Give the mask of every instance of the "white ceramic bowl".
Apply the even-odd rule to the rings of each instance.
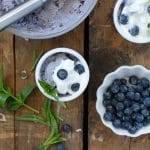
[[[112,83],[115,79],[119,79],[128,76],[135,75],[139,77],[139,78],[144,77],[145,77],[150,80],[150,70],[148,70],[142,66],[138,65],[134,66],[124,66],[120,67],[115,71],[106,75],[102,84],[98,89],[97,92],[97,96],[96,109],[101,118],[102,121],[104,125],[111,129],[115,134],[125,136],[133,137],[137,137],[143,134],[145,134],[150,133],[150,125],[144,127],[139,130],[134,134],[130,134],[127,130],[119,129],[115,128],[112,124],[111,122],[107,121],[106,122],[103,118],[105,111],[105,106],[104,108],[102,101],[103,103],[103,94],[106,90]]]
[[[89,72],[89,68],[84,58],[77,52],[71,49],[67,48],[58,48],[51,50],[44,54],[39,61],[37,65],[35,73],[35,77],[36,83],[39,89],[44,95],[50,99],[54,100],[54,98],[47,94],[40,85],[38,81],[40,80],[40,72],[42,65],[46,59],[54,55],[54,54],[61,53],[67,53],[72,55],[76,57],[81,63],[84,67],[85,68],[85,72],[87,75],[86,83],[82,87],[79,91],[71,95],[63,96],[64,97],[59,97],[59,101],[70,101],[75,99],[81,95],[83,93],[87,86],[88,85],[90,73]]]
[[[149,43],[150,41],[150,37],[144,37],[146,38],[140,37],[135,37],[131,36],[131,34],[125,30],[122,29],[119,23],[118,18],[119,11],[121,4],[125,1],[123,0],[118,0],[116,3],[116,4],[114,8],[113,16],[114,24],[116,28],[116,29],[123,38],[131,42],[136,43]]]
[[[20,36],[27,39],[45,39],[57,37],[66,33],[70,31],[76,27],[82,22],[83,22],[86,17],[88,16],[95,6],[97,2],[97,0],[86,0],[84,5],[79,15],[77,16],[79,17],[75,17],[67,16],[69,17],[65,16],[68,18],[70,18],[70,20],[65,22],[64,26],[60,28],[57,28],[53,30],[48,29],[48,28],[37,32],[33,31],[29,31],[24,29],[18,29],[13,27],[9,27],[8,30],[16,35]]]

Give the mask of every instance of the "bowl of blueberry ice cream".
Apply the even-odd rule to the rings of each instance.
[[[9,28],[10,31],[19,36],[30,39],[43,39],[55,37],[59,36],[67,32],[68,32],[80,24],[90,13],[96,4],[97,0],[48,0],[43,6],[32,13],[31,14],[24,17],[15,23],[10,27]],[[25,2],[29,0],[0,0],[0,16],[4,14]]]
[[[127,40],[131,42],[138,43],[146,43],[150,42],[150,1],[148,0],[118,0],[115,6],[113,16],[115,26],[117,30],[120,34],[123,37]]]
[[[49,86],[51,86],[55,88],[58,94],[58,100],[61,101],[70,101],[78,97],[83,93],[87,86],[89,81],[89,69],[87,64],[83,57],[77,52],[71,49],[67,48],[56,48],[44,54],[38,63],[36,68],[35,75],[36,82],[38,87],[43,94],[47,97],[53,100],[57,100],[52,95],[46,92],[43,88],[40,83],[41,81]]]
[[[113,72],[108,74],[105,78],[101,86],[98,88],[97,93],[97,97],[96,108],[99,115],[104,125],[111,129],[114,133],[119,135],[133,137],[137,137],[143,134],[145,134],[150,133],[150,70],[148,70],[142,66],[138,65],[134,66],[124,66],[120,67],[116,70]]]

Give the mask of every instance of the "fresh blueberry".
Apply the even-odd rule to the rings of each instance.
[[[114,127],[119,128],[121,127],[121,121],[119,119],[115,119],[112,123]]]
[[[114,85],[120,85],[121,83],[120,79],[115,79],[113,82]]]
[[[128,92],[135,92],[135,88],[132,86],[128,86]]]
[[[72,128],[69,124],[66,124],[62,125],[61,129],[62,131],[67,133],[71,132]]]
[[[131,123],[126,121],[123,121],[122,123],[122,127],[126,129],[132,128],[131,127]]]
[[[140,105],[138,103],[134,103],[131,107],[132,109],[132,111],[136,112],[140,110]]]
[[[150,15],[150,4],[147,8],[147,11]]]
[[[133,119],[131,120],[135,120],[137,115],[136,113],[132,113],[131,118]]]
[[[137,128],[133,126],[128,129],[129,133],[134,134],[137,132]]]
[[[117,100],[119,101],[123,101],[125,99],[125,95],[122,93],[118,93],[117,96]]]
[[[125,85],[127,84],[127,80],[125,79],[120,79],[120,82]]]
[[[142,114],[138,113],[137,112],[136,118],[135,118],[137,122],[142,122],[144,120],[144,116]]]
[[[134,99],[135,95],[135,93],[133,92],[127,92],[127,96],[126,94],[127,98],[128,98],[132,100]]]
[[[125,93],[128,91],[128,87],[125,85],[120,85],[120,92]]]
[[[105,100],[106,99],[110,99],[111,97],[111,93],[109,92],[105,92],[103,96]]]
[[[109,121],[111,121],[113,117],[112,114],[113,113],[107,112],[104,114],[104,120]]]
[[[75,69],[74,67],[75,71],[76,71],[80,74],[84,73],[85,71],[85,70],[82,64],[79,64],[75,65]]]
[[[118,104],[117,100],[113,99],[112,98],[111,103],[113,106],[116,106],[117,102]]]
[[[138,131],[140,129],[143,127],[143,123],[135,122],[134,125]]]
[[[107,106],[106,107],[106,111],[113,113],[115,111],[113,106],[109,105]]]
[[[149,112],[146,108],[142,110],[141,113],[142,113],[144,117],[148,117],[149,116]]]
[[[134,98],[135,101],[140,101],[141,97],[140,93],[135,93]]]
[[[119,17],[119,23],[124,24],[122,25],[126,25],[128,23],[129,17],[127,15],[123,14],[122,13]]]
[[[57,73],[58,78],[62,79],[60,80],[65,80],[68,76],[68,72],[64,69],[60,69]]]
[[[75,83],[71,85],[71,90],[75,92],[77,92],[79,90],[80,86],[80,84],[79,83]]]
[[[112,94],[113,93],[115,94],[119,92],[119,86],[115,84],[114,83],[111,87]]]
[[[141,93],[143,90],[143,88],[141,84],[138,84],[136,87],[136,91]]]
[[[144,99],[143,102],[145,106],[150,106],[150,97],[148,97]]]
[[[135,85],[137,85],[138,81],[138,77],[136,76],[130,76],[129,79],[129,83]]]
[[[60,143],[56,145],[56,150],[65,150],[64,144],[62,143]]]
[[[128,121],[127,122],[129,121],[130,122],[131,120],[131,116],[125,116],[121,119],[124,121]]]
[[[149,91],[146,90],[142,92],[143,99],[144,98],[149,97]]]
[[[140,106],[140,109],[144,109],[145,107],[144,103],[143,105],[142,103]]]
[[[146,126],[150,124],[150,117],[149,115],[145,121],[144,119],[143,125]]]
[[[123,110],[124,108],[124,104],[120,102],[119,101],[116,105],[116,109],[119,110]]]
[[[103,104],[105,107],[111,104],[111,101],[106,99],[104,99],[103,102]]]
[[[131,105],[131,101],[126,99],[127,100],[123,101],[125,107],[129,107]]]
[[[122,111],[118,111],[116,114],[117,117],[122,118],[124,114],[123,113]]]
[[[129,33],[133,36],[137,36],[139,33],[139,28],[136,24],[135,26],[130,29],[129,28]]]
[[[132,111],[130,108],[126,108],[125,110],[124,108],[124,114],[129,115],[131,115]]]
[[[140,81],[142,86],[145,88],[149,87],[150,83],[150,81],[148,79],[144,78],[143,77]]]

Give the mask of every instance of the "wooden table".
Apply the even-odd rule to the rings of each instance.
[[[89,87],[85,94],[77,99],[67,104],[69,109],[65,109],[61,108],[60,112],[64,118],[64,123],[70,124],[73,128],[72,133],[63,135],[68,139],[65,145],[67,150],[79,150],[83,149],[96,150],[150,150],[150,134],[135,138],[123,137],[115,135],[112,131],[104,126],[101,122],[95,108],[96,94],[97,87],[101,84],[105,75],[122,65],[128,65],[141,64],[150,69],[150,44],[132,44],[123,39],[115,30],[112,20],[112,14],[114,5],[117,0],[99,0],[95,9],[89,18],[82,24],[73,31],[58,38],[46,40],[34,40],[26,41],[7,32],[7,31],[0,33],[0,63],[2,63],[4,68],[4,79],[9,86],[14,90],[14,94],[18,94],[24,86],[34,84],[34,75],[29,73],[32,63],[32,56],[33,50],[40,52],[42,48],[46,51],[58,47],[67,47],[75,49],[85,56],[89,64],[91,75]],[[49,129],[44,126],[34,123],[20,122],[16,120],[16,117],[22,114],[28,114],[31,112],[23,108],[15,113],[5,113],[6,115],[7,122],[3,123],[0,123],[0,150],[31,150],[39,145],[49,133]],[[28,104],[40,110],[43,104],[45,98],[43,97],[41,93],[36,91],[28,101]],[[21,73],[23,70],[27,71],[29,77],[25,80],[21,79]],[[57,110],[58,106],[54,103],[53,107]],[[76,132],[76,129],[82,129],[82,132]],[[55,149],[55,146],[49,149]]]

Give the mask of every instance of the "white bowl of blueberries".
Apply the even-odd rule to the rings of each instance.
[[[131,42],[138,43],[146,43],[150,42],[150,1],[148,0],[118,0],[115,6],[113,16],[114,23],[117,30],[120,34],[123,37],[127,40]]]
[[[119,135],[133,137],[137,137],[143,134],[145,134],[150,133],[150,71],[143,67],[144,66],[137,65],[135,66],[124,66],[120,67],[115,71],[111,73],[108,74],[105,78],[101,86],[98,88],[97,93],[97,97],[96,108],[99,115],[104,125],[111,129],[113,132]]]
[[[83,93],[87,86],[89,81],[89,69],[87,64],[83,57],[77,52],[71,49],[67,48],[58,48],[51,50],[44,54],[39,61],[37,65],[35,73],[35,77],[36,83],[39,89],[44,95],[50,99],[54,100],[65,101],[70,101],[78,97]]]

